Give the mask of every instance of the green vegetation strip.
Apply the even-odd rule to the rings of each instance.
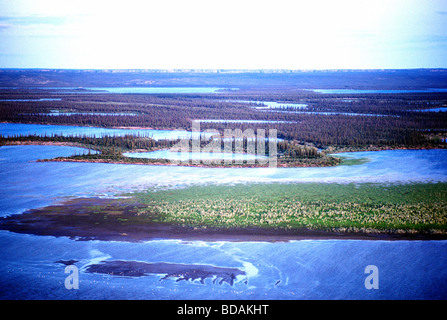
[[[152,221],[204,228],[213,227],[231,228],[256,226],[260,227],[289,229],[302,228],[340,232],[348,232],[410,234],[426,233],[433,234],[447,234],[447,183],[409,184],[399,185],[369,184],[313,184],[251,184],[194,186],[183,189],[155,190],[133,194],[139,202],[143,203],[146,207],[139,210],[139,215],[150,216]]]

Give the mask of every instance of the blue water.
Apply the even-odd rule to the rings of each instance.
[[[287,103],[269,102],[263,102],[261,103],[267,106],[265,107],[254,107],[257,109],[261,109],[265,108],[269,109],[288,108],[303,109],[307,107],[307,104],[291,103]]]
[[[52,112],[46,113],[38,113],[42,115],[61,116],[81,115],[91,115],[110,116],[135,116],[138,114],[134,113],[117,113],[97,112],[61,112],[57,110],[52,110]]]
[[[235,102],[254,104],[258,105],[254,108],[261,111],[270,112],[284,113],[305,114],[337,115],[360,116],[387,116],[389,115],[377,114],[351,113],[344,112],[340,112],[308,111],[302,111],[307,108],[308,104],[290,103],[271,102],[259,101],[233,100],[230,101]],[[214,120],[223,122],[224,121],[229,122],[229,120]],[[237,120],[247,122],[251,120],[249,120]],[[267,122],[276,122],[274,121],[264,121]],[[288,110],[280,110],[287,108]],[[289,110],[294,108],[296,110]]]
[[[255,104],[256,106],[252,108],[263,110],[261,109],[279,109],[283,108],[298,109],[303,109],[307,107],[308,106],[307,104],[293,103],[288,103],[269,101],[264,101],[244,100],[229,100],[230,102],[234,102],[251,104]]]
[[[228,119],[206,119],[202,120],[197,120],[197,121],[205,123],[298,123],[295,121],[288,121],[268,120],[246,120]]]
[[[447,295],[446,281],[447,277],[446,255],[447,241],[398,241],[394,242],[378,241],[353,241],[349,240],[299,241],[284,243],[248,242],[235,243],[229,242],[212,242],[152,241],[141,243],[133,243],[106,241],[75,241],[64,238],[24,235],[0,232],[0,243],[2,243],[0,271],[0,298],[5,299],[209,299],[282,299],[445,299]],[[213,283],[212,279],[205,280],[203,284],[198,281],[178,281],[174,278],[161,280],[164,275],[151,275],[133,278],[87,273],[84,269],[90,264],[109,260],[135,260],[147,262],[165,262],[189,264],[206,264],[224,267],[240,268],[247,275],[237,279],[234,285]],[[79,289],[66,290],[64,283],[66,276],[64,265],[55,262],[60,260],[77,260],[76,265],[79,269]],[[366,290],[364,283],[367,276],[364,272],[367,265],[376,265],[379,271],[379,289]]]
[[[109,241],[77,241],[63,237],[39,236],[0,231],[0,299],[251,299],[447,299],[447,241],[400,241],[312,240],[270,243],[266,242],[210,242],[202,241],[158,240],[136,243]],[[111,197],[121,192],[145,189],[182,187],[191,184],[260,182],[278,182],[291,183],[322,182],[361,183],[368,182],[401,183],[439,181],[447,182],[447,150],[407,150],[351,153],[342,155],[353,158],[367,158],[368,162],[361,165],[324,168],[205,168],[82,163],[38,162],[34,160],[82,152],[80,148],[49,146],[2,146],[0,150],[0,215],[22,214],[25,210],[56,203],[72,197],[93,196]],[[238,276],[233,286],[208,279],[204,281],[179,281],[175,278],[162,279],[164,274],[153,274],[142,277],[125,277],[87,273],[87,266],[106,260],[134,260],[153,263],[201,264],[241,269],[246,275]],[[58,260],[75,260],[79,271],[79,289],[67,290],[64,285],[66,267]],[[379,271],[379,289],[366,289],[364,283],[367,276],[364,270],[367,265],[376,265]]]
[[[2,184],[0,191],[0,216],[20,213],[27,209],[48,205],[65,197],[98,195],[109,196],[117,193],[138,190],[179,187],[202,184],[227,184],[257,182],[264,183],[305,183],[309,182],[330,183],[364,183],[368,182],[379,183],[447,182],[447,150],[406,150],[348,153],[339,155],[352,158],[366,159],[370,162],[361,165],[314,168],[218,168],[167,166],[155,166],[91,163],[49,162],[34,162],[38,159],[49,159],[61,156],[69,156],[76,152],[81,154],[81,149],[69,147],[49,146],[2,146],[0,150],[0,180]]]
[[[411,111],[422,112],[447,112],[447,107],[441,107],[437,108],[433,108],[420,110],[413,110]]]
[[[111,93],[127,93],[150,94],[162,94],[164,93],[169,94],[173,93],[177,94],[177,93],[181,94],[188,93],[215,93],[221,90],[225,90],[226,89],[215,87],[107,87],[107,88],[104,87],[100,88],[84,88],[93,91],[105,91]]]
[[[60,101],[63,99],[59,98],[41,98],[37,99],[0,99],[0,102],[4,101],[17,102],[28,102],[45,101]]]
[[[71,135],[81,135],[101,137],[107,135],[114,135],[118,136],[129,135],[138,135],[152,138],[157,140],[164,139],[168,139],[189,138],[192,134],[182,130],[164,130],[142,129],[117,129],[94,127],[51,125],[32,124],[12,123],[0,123],[0,134],[6,137],[17,135],[37,135],[41,136],[45,135],[49,136],[54,135],[70,136]],[[193,136],[197,136],[199,133],[192,133]],[[212,135],[207,133],[201,133],[207,135]]]
[[[269,158],[265,156],[260,156],[252,154],[232,153],[228,153],[220,152],[222,153],[200,152],[172,152],[169,150],[159,150],[157,151],[148,152],[128,153],[123,153],[123,155],[128,157],[135,158],[163,159],[183,161],[200,159],[205,160],[242,160],[265,159]]]
[[[389,90],[371,89],[307,89],[318,93],[329,94],[359,94],[382,93],[386,94],[401,93],[438,93],[447,92],[447,89],[441,88],[438,89],[434,88],[429,89],[415,89],[403,90],[393,89]]]
[[[106,93],[129,94],[166,94],[209,93],[214,93],[218,92],[222,90],[239,90],[235,88],[228,89],[215,87],[88,87],[84,88],[78,87],[29,87],[28,89],[51,90],[63,91],[65,93],[81,94],[86,93]],[[1,89],[22,89],[24,88],[14,87],[8,88],[8,87],[0,88]],[[21,99],[16,101],[22,101]]]
[[[268,112],[287,113],[302,114],[306,114],[327,115],[339,115],[354,116],[358,116],[379,117],[400,117],[395,115],[376,114],[356,113],[340,112],[332,111],[334,112],[328,111],[295,111],[275,110],[268,110]]]

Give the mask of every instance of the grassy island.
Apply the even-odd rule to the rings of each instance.
[[[406,239],[410,240],[447,239],[447,183],[410,184],[400,185],[362,184],[334,184],[313,183],[309,184],[250,184],[194,186],[182,189],[150,190],[146,192],[132,193],[123,198],[75,198],[60,204],[32,210],[26,213],[0,219],[0,229],[42,235],[65,236],[77,239],[92,240],[144,241],[152,239],[178,239],[212,241],[216,240],[239,241],[280,241],[308,239],[351,239],[392,240]]]
[[[396,185],[362,184],[313,184],[258,184],[227,186],[196,186],[183,189],[142,193],[135,194],[139,202],[147,204],[147,208],[140,209],[138,214],[150,216],[160,222],[203,228],[212,227],[221,227],[226,228],[255,226],[264,228],[297,229],[302,228],[335,232],[407,234],[447,234],[447,183]]]

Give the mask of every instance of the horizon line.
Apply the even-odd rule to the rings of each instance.
[[[180,73],[185,72],[208,73],[233,73],[242,72],[246,73],[255,72],[280,73],[309,72],[331,72],[368,71],[394,71],[417,70],[432,70],[447,71],[447,67],[431,67],[409,68],[339,68],[317,69],[297,69],[275,68],[217,68],[55,68],[33,67],[0,67],[1,71],[29,70],[40,71],[103,71],[128,72],[135,71],[142,72],[151,72]]]

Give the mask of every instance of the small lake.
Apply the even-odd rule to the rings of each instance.
[[[305,104],[289,103],[268,102],[267,102],[263,102],[261,103],[265,105],[265,107],[259,106],[254,108],[259,109],[279,109],[283,108],[298,109],[304,109],[309,105]]]
[[[96,112],[66,112],[52,111],[48,113],[38,113],[41,115],[58,116],[62,116],[81,115],[89,115],[108,116],[137,116],[137,114],[135,113],[116,113]]]
[[[284,108],[291,109],[304,109],[308,106],[307,104],[293,103],[274,102],[272,101],[264,101],[244,100],[229,100],[229,102],[234,102],[250,104],[256,105],[252,108],[261,110],[266,109],[286,109]]]
[[[2,101],[8,102],[6,101],[15,102],[31,102],[48,101],[62,101],[62,99],[60,98],[41,98],[37,99],[4,99],[0,100],[0,102],[4,102]]]
[[[117,113],[97,112],[63,112],[55,110],[51,110],[51,112],[43,113],[24,113],[21,115],[36,115],[57,116],[62,116],[83,115],[87,115],[106,116],[137,116],[137,114],[135,113],[121,113],[117,112]]]
[[[111,93],[122,94],[174,94],[203,93],[215,93],[224,90],[229,90],[224,88],[212,87],[105,87],[97,88],[85,88],[86,90],[91,91],[99,91]],[[236,90],[235,88],[230,90]]]
[[[389,115],[377,114],[351,113],[343,112],[319,111],[305,111],[309,105],[305,104],[293,103],[271,102],[259,101],[239,100],[229,100],[232,102],[237,102],[257,105],[252,107],[258,110],[267,112],[284,113],[302,114],[331,115],[336,115],[359,116],[374,116],[383,117]],[[245,120],[238,120],[241,121],[247,121]]]
[[[165,130],[143,129],[117,129],[93,127],[71,126],[49,125],[32,124],[10,123],[0,123],[0,134],[6,137],[18,135],[33,135],[46,136],[54,135],[71,136],[82,135],[100,137],[108,135],[124,136],[125,135],[138,135],[146,137],[150,137],[156,140],[167,139],[190,138],[191,136],[198,137],[199,133],[193,132],[193,133],[180,130]],[[211,137],[212,133],[201,133],[203,135]]]
[[[447,112],[447,107],[438,107],[440,108],[435,108],[415,110],[411,110],[411,111],[418,112]]]
[[[123,153],[124,156],[134,158],[162,159],[165,159],[177,161],[200,160],[248,160],[265,159],[269,158],[265,156],[260,156],[252,154],[233,153],[217,152],[173,152],[169,150],[157,150],[159,151],[145,152],[133,152]]]
[[[183,94],[206,93],[215,93],[228,90],[232,91],[239,90],[236,88],[202,87],[84,87],[25,87],[21,88],[17,87],[12,87],[10,88],[0,88],[1,89],[17,89],[15,90],[24,89],[51,90],[59,91],[65,93],[81,94],[86,93],[103,93],[126,94]],[[20,102],[24,100],[16,100]],[[36,101],[42,101],[41,99]]]
[[[384,89],[306,89],[309,91],[326,94],[383,94],[388,94],[411,93],[442,93],[447,92],[447,89],[441,88],[439,89],[433,88],[429,89],[414,89],[402,90],[394,89],[392,90],[388,89],[382,90]]]
[[[223,119],[206,119],[202,120],[195,120],[204,123],[256,123],[298,123],[295,121],[290,121],[270,120],[245,120],[229,119],[231,120]]]
[[[354,116],[358,116],[379,117],[389,117],[387,116],[394,117],[400,117],[396,115],[375,114],[357,113],[340,112],[332,111],[334,112],[328,111],[295,111],[275,110],[265,110],[263,111],[270,112],[283,113],[304,114],[325,115],[339,115]]]

